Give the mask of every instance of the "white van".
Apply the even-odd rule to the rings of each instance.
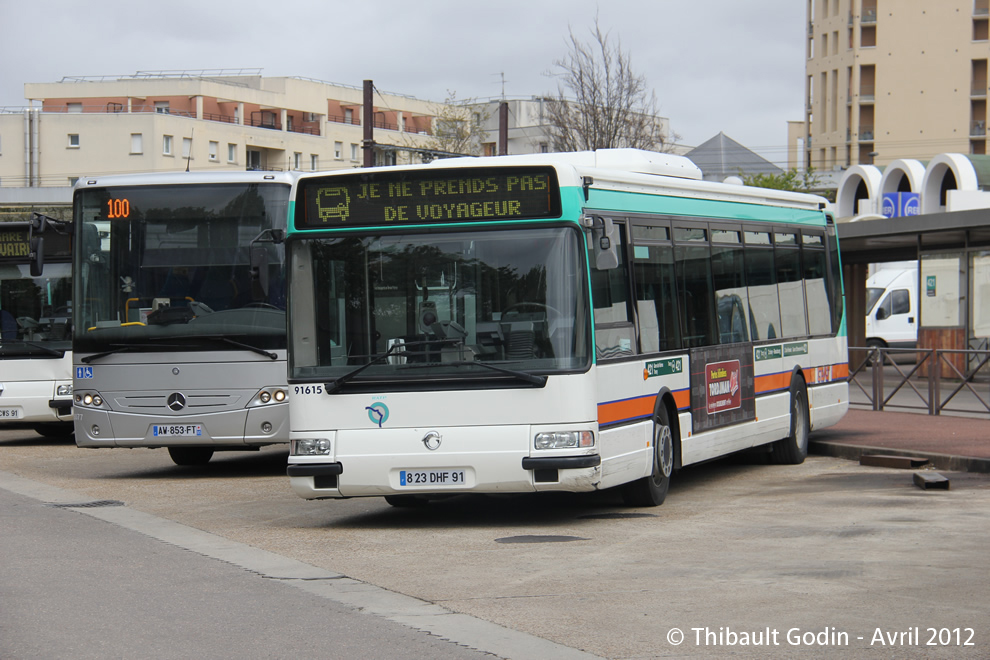
[[[908,348],[912,349],[917,347],[918,311],[918,271],[916,266],[911,268],[888,268],[879,270],[867,280],[866,346],[871,347]]]

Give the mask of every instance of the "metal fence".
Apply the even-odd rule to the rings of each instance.
[[[926,410],[930,415],[953,414],[990,417],[990,350],[918,349],[867,348],[851,347],[850,352],[850,370],[849,385],[851,406],[881,411],[888,409],[911,410]]]

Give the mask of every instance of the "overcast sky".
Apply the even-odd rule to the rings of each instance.
[[[127,75],[140,71],[199,69],[261,69],[264,77],[298,76],[358,86],[370,78],[380,90],[441,102],[450,90],[458,99],[500,97],[518,98],[555,91],[554,61],[568,54],[568,30],[589,43],[597,11],[601,27],[630,55],[633,69],[645,77],[681,142],[694,147],[721,132],[786,167],[786,122],[803,117],[805,3],[789,0],[503,0],[494,3],[469,0],[181,0],[0,0],[0,107],[25,106],[24,83],[56,82],[67,76]]]

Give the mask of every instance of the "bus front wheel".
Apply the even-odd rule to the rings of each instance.
[[[810,430],[810,423],[808,407],[807,390],[802,379],[797,378],[791,387],[791,399],[790,403],[791,415],[790,432],[787,438],[772,443],[770,456],[771,462],[777,464],[789,464],[794,465],[803,463],[808,453]]]
[[[624,502],[629,506],[644,507],[661,505],[665,499],[669,488],[670,479],[673,469],[674,448],[673,443],[673,432],[667,409],[662,403],[654,415],[653,436],[653,460],[652,471],[650,475],[625,485],[622,492]]]
[[[198,466],[207,464],[213,456],[214,450],[208,447],[169,447],[168,452],[171,458],[176,465],[183,466]]]

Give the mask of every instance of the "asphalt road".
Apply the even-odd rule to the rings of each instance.
[[[990,547],[990,475],[950,472],[951,490],[923,490],[914,485],[911,471],[862,466],[842,459],[812,456],[801,466],[767,466],[755,458],[728,460],[683,470],[675,477],[666,503],[657,509],[627,509],[615,494],[450,498],[421,509],[392,509],[381,498],[306,502],[291,493],[285,473],[286,450],[221,454],[203,468],[176,468],[164,450],[84,450],[21,431],[0,432],[0,508],[5,533],[0,536],[0,641],[2,657],[34,657],[31,646],[5,647],[9,630],[53,641],[114,620],[111,611],[84,618],[84,603],[113,601],[104,583],[120,582],[149,599],[141,619],[190,645],[172,649],[141,644],[151,638],[135,623],[122,624],[120,638],[104,655],[127,656],[129,648],[161,648],[161,657],[188,657],[186,649],[249,658],[304,654],[337,657],[461,657],[472,648],[500,657],[691,657],[990,658],[990,575],[985,548]],[[285,598],[302,600],[266,610],[299,613],[299,625],[264,624],[261,617],[241,620],[237,610]],[[228,617],[231,640],[290,636],[299,647],[243,643],[243,647],[206,646],[229,625],[209,621],[213,612]],[[334,656],[331,639],[357,643],[369,634],[360,622],[368,621],[383,645]],[[178,601],[203,610],[151,606],[151,597],[177,580]],[[45,613],[29,604],[37,599],[57,600],[64,589],[79,606]],[[338,618],[338,606],[358,623],[330,632],[311,621]],[[81,504],[105,500],[124,505],[58,509],[44,502]],[[231,592],[216,586],[231,569],[238,583]],[[63,634],[55,622],[77,613]],[[36,555],[41,561],[7,562]],[[198,564],[187,572],[183,556]],[[37,576],[51,569],[58,579]],[[81,529],[97,523],[103,532]]]

